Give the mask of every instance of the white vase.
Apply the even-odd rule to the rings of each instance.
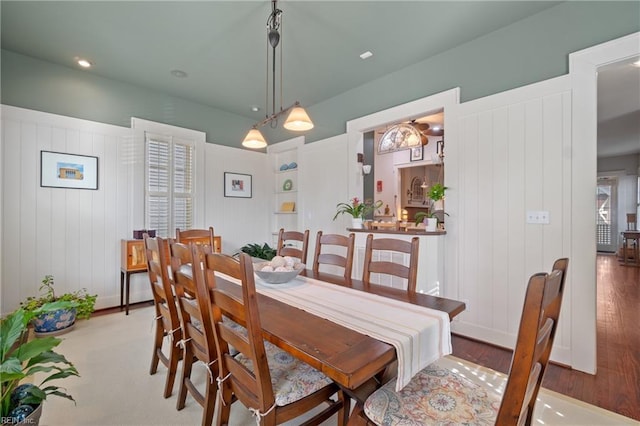
[[[426,226],[425,230],[428,232],[435,232],[437,229],[437,218],[427,218],[426,221]]]
[[[361,218],[353,218],[352,221],[352,228],[355,229],[362,229],[363,227],[363,219]]]

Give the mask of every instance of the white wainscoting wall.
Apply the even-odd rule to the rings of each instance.
[[[2,167],[1,244],[1,295],[0,314],[6,314],[17,308],[20,301],[37,294],[40,283],[45,274],[54,274],[56,290],[61,293],[86,287],[90,293],[98,294],[96,308],[118,306],[120,297],[120,238],[131,238],[133,229],[144,227],[144,138],[131,129],[14,107],[2,105],[2,141],[0,159]],[[205,143],[201,139],[196,148],[196,227],[214,226],[216,233],[223,237],[223,252],[231,254],[247,242],[268,241],[267,186],[266,154]],[[41,149],[99,157],[99,187],[97,191],[39,187]],[[223,175],[225,171],[252,174],[253,197],[249,199],[225,198],[223,192]],[[133,274],[131,278],[131,301],[151,300],[147,274]],[[189,130],[146,122],[167,132],[184,132]]]
[[[126,142],[130,135],[130,129],[2,105],[2,170],[3,175],[2,200],[2,315],[11,311],[28,296],[37,295],[41,279],[48,274],[54,275],[56,292],[61,293],[82,288],[99,295],[97,306],[102,307],[119,304],[119,289],[120,237],[128,234],[129,210],[128,188],[130,173]],[[40,150],[45,150],[99,157],[98,166],[98,190],[61,189],[40,187]]]
[[[238,251],[244,245],[250,243],[262,243],[270,241],[269,220],[271,213],[269,208],[272,192],[270,176],[272,172],[268,167],[266,153],[245,150],[207,143],[205,147],[204,172],[204,199],[205,211],[204,226],[214,226],[216,234],[221,235],[223,244],[222,249],[224,253],[232,254]],[[234,198],[224,197],[224,187],[223,182],[224,172],[242,173],[252,175],[252,198]]]
[[[537,272],[548,272],[556,258],[571,257],[571,89],[569,76],[563,76],[466,103],[460,105],[459,136],[456,149],[448,149],[446,162],[458,163],[456,175],[445,171],[445,183],[458,197],[455,215],[459,222],[459,238],[454,242],[458,255],[459,298],[466,303],[467,309],[453,325],[456,332],[507,347],[514,347],[528,277]],[[553,356],[555,360],[571,365],[571,356],[571,294],[575,291],[569,274]],[[526,221],[526,211],[549,211],[550,224],[531,224]]]
[[[326,234],[333,233],[347,235],[346,228],[352,226],[349,218],[343,215],[332,221],[336,211],[336,205],[341,202],[348,202],[350,198],[357,195],[348,193],[348,146],[346,134],[344,134],[314,143],[301,146],[299,152],[299,177],[303,191],[298,194],[301,214],[299,221],[302,229],[310,229],[308,264],[312,263],[317,232],[321,230]]]

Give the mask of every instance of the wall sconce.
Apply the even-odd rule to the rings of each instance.
[[[362,164],[362,174],[364,175],[368,175],[371,171],[372,167],[373,166],[364,164],[364,154],[362,153],[358,153],[357,156],[357,162],[361,164]]]
[[[438,155],[441,161],[442,162],[444,158],[444,139],[441,140],[436,142],[436,152]]]

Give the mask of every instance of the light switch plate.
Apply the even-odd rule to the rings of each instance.
[[[548,211],[527,211],[526,219],[528,224],[550,224],[550,216]]]

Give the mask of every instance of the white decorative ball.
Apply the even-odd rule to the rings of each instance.
[[[284,258],[281,256],[275,256],[271,261],[270,263],[272,267],[276,268],[278,267],[285,266],[286,262]]]

